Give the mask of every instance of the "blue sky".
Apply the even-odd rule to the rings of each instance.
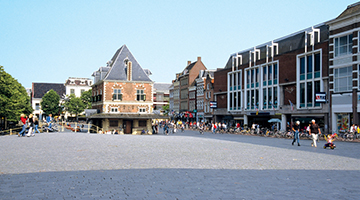
[[[68,77],[77,77],[92,78],[91,74],[110,60],[117,49],[126,44],[142,67],[151,70],[153,74],[150,78],[156,82],[171,82],[177,72],[181,72],[186,66],[188,60],[195,61],[198,56],[202,56],[202,61],[208,69],[223,68],[232,53],[250,48],[326,21],[336,18],[348,5],[357,2],[350,0],[317,0],[291,1],[287,0],[271,1],[265,0],[243,1],[238,0],[208,1],[185,0],[177,1],[166,1],[78,0],[44,0],[40,1],[32,0],[0,0],[0,65],[26,88],[30,88],[32,82],[64,83]]]

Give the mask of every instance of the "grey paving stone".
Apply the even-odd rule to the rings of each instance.
[[[291,140],[248,136],[206,133],[202,136],[192,130],[177,134],[145,136],[113,135],[100,135],[80,133],[67,133],[39,134],[35,137],[27,138],[19,138],[15,136],[5,136],[0,138],[0,199],[67,199],[71,198],[82,199],[357,199],[360,192],[359,180],[360,144],[356,143],[336,142],[337,150],[321,149],[322,140],[318,148],[310,147],[311,141],[301,141],[302,146],[291,146]]]

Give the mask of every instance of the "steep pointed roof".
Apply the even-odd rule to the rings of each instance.
[[[126,45],[123,45],[122,47],[117,50],[110,62],[110,67],[111,67],[105,77],[104,80],[127,80],[126,73],[126,66],[124,62],[126,58],[130,61],[132,62],[132,81],[152,81],[144,70],[137,61],[130,51]]]

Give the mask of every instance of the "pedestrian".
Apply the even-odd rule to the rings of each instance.
[[[313,142],[311,144],[312,146],[317,147],[317,146],[316,142],[318,138],[318,134],[321,134],[320,128],[319,128],[318,124],[316,124],[314,119],[313,118],[312,123],[310,127],[309,132],[312,137]]]
[[[48,114],[50,115],[46,118],[47,125],[48,123],[48,128],[51,129],[52,123],[51,123],[53,119],[52,116],[52,114]]]
[[[350,129],[350,133],[353,134],[355,133],[356,129],[355,124],[352,124],[351,128]]]
[[[294,132],[294,138],[292,144],[293,146],[296,140],[299,147],[300,146],[299,139],[300,123],[300,121],[296,121],[295,126],[292,128]]]
[[[26,136],[28,137],[35,136],[33,133],[34,119],[32,114],[30,114],[28,119],[29,129],[28,134]]]
[[[22,125],[22,130],[18,133],[18,137],[23,136],[25,136],[25,133],[27,125],[27,116],[26,118],[25,114],[21,114],[20,117],[21,115],[20,119],[19,124]]]
[[[39,133],[41,132],[38,130],[39,122],[38,118],[35,116],[34,117],[34,127],[35,125],[34,129],[34,133],[38,132]]]

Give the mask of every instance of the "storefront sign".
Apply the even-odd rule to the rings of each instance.
[[[217,106],[217,102],[215,101],[210,101],[210,108],[215,108],[216,110]]]
[[[324,92],[319,92],[315,93],[315,103],[326,103],[326,93]]]

